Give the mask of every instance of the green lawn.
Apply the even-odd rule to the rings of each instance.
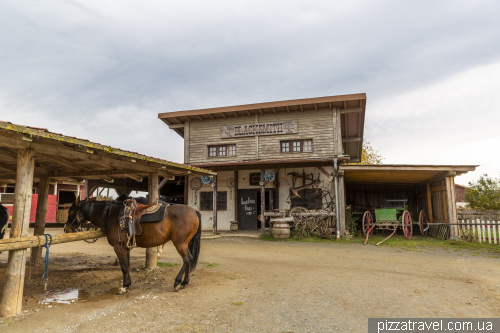
[[[441,248],[448,251],[464,251],[471,252],[473,256],[479,254],[496,257],[500,257],[500,245],[488,244],[480,244],[476,242],[443,240],[431,237],[426,237],[416,236],[409,240],[402,235],[394,235],[379,246],[394,247],[409,251],[431,251],[437,248]],[[333,243],[364,243],[365,239],[364,237],[356,237],[350,240],[341,239],[337,240],[330,240],[317,237],[302,238],[298,237],[290,237],[289,239],[281,240],[275,240],[271,234],[261,235],[260,239],[265,241],[286,242],[310,242]],[[373,246],[388,236],[371,236],[368,241],[367,246]]]

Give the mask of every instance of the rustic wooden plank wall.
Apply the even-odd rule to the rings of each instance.
[[[259,158],[260,159],[289,158],[303,158],[328,157],[332,155],[333,149],[333,111],[329,109],[319,109],[315,112],[298,112],[257,115],[259,124],[278,121],[298,120],[298,134],[259,136],[257,140],[253,137],[227,138],[223,140],[220,136],[220,126],[248,124],[256,122],[254,116],[241,116],[237,118],[218,119],[211,121],[191,121],[189,131],[189,163],[236,161]],[[294,153],[280,154],[280,141],[292,139],[313,139],[313,153]],[[236,144],[236,157],[208,158],[207,145]],[[257,143],[259,148],[258,155],[255,148]]]
[[[220,126],[236,125],[254,123],[254,116],[251,117],[245,116],[241,116],[237,118],[233,117],[225,119],[219,119],[212,121],[208,120],[204,121],[192,121],[190,125],[189,156],[190,163],[196,163],[217,162],[246,160],[255,158],[255,137],[248,137],[221,139]],[[236,157],[230,157],[208,158],[208,154],[207,145],[218,145],[220,144],[236,144]]]
[[[348,183],[346,185],[346,197],[347,205],[350,205],[352,210],[362,212],[369,210],[373,213],[375,209],[387,205],[385,199],[408,199],[408,209],[411,215],[414,220],[418,219],[416,194],[413,186],[409,185],[374,184]]]
[[[432,217],[431,216],[428,201],[427,185],[417,187],[417,198],[419,211],[424,209],[430,221],[432,218],[431,222],[449,222],[446,188],[446,178],[430,184],[430,188],[432,208]],[[439,236],[445,238],[449,237],[449,226],[431,226],[428,233],[432,236]],[[418,219],[418,216],[414,217]]]

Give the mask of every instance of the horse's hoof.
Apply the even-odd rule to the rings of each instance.
[[[179,291],[182,287],[182,285],[180,284],[176,286],[174,286],[174,290],[175,292]]]
[[[129,291],[129,288],[128,288],[123,287],[119,289],[117,293],[117,295],[123,295]]]

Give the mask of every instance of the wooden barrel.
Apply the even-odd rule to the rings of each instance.
[[[280,221],[275,221],[273,224],[272,234],[275,239],[288,239],[290,235],[290,227],[288,222]]]
[[[236,221],[231,221],[230,230],[233,231],[238,231],[238,222]]]

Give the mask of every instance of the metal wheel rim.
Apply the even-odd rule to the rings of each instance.
[[[428,232],[428,229],[424,231],[428,226],[428,220],[426,214],[424,210],[422,210],[419,215],[419,225],[422,236],[426,236]]]
[[[362,219],[363,227],[363,231],[365,235],[367,234],[367,230],[371,227],[373,223],[373,219],[372,215],[370,211],[366,211],[363,216],[363,221]],[[373,230],[369,232],[369,237],[373,234]]]
[[[404,234],[407,239],[410,239],[412,236],[412,223],[411,216],[409,212],[405,210],[403,213],[402,220]]]

